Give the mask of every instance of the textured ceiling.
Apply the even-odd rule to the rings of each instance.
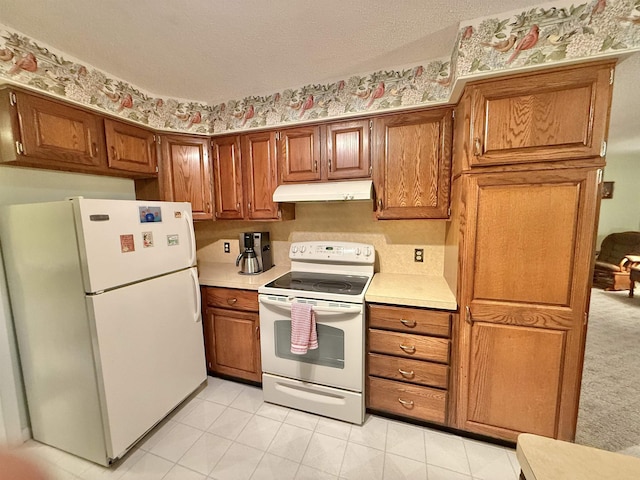
[[[19,31],[156,95],[195,100],[214,104],[251,95],[266,95],[289,88],[338,80],[350,75],[415,65],[451,54],[459,22],[537,4],[531,0],[513,0],[507,3],[497,0],[405,0],[397,2],[386,0],[183,0],[2,0],[0,23]],[[637,55],[622,63],[618,70],[612,110],[610,149],[640,153],[640,115],[640,96],[637,92],[640,64]]]

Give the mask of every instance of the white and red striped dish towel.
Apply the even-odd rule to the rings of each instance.
[[[296,354],[306,354],[309,349],[317,349],[318,347],[315,314],[310,304],[294,302],[291,305],[291,353]]]

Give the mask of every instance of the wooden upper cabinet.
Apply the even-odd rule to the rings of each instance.
[[[435,109],[427,111],[377,117],[373,122],[373,137],[374,179],[377,201],[376,215],[378,219],[421,218],[448,218],[451,166],[452,114],[450,109]]]
[[[200,137],[185,135],[164,135],[160,137],[162,154],[161,175],[163,185],[162,192],[163,200],[181,202],[191,202],[194,220],[212,219],[213,217],[209,152],[209,139]]]
[[[471,86],[468,93],[470,122],[466,144],[467,167],[476,167],[586,158],[604,156],[609,116],[609,107],[612,91],[613,65],[608,63],[594,66],[578,67],[484,82]]]
[[[305,182],[321,180],[322,177],[320,155],[320,126],[308,126],[286,129],[279,132],[279,160],[281,172],[281,183],[296,182]]]
[[[154,132],[128,124],[105,118],[104,123],[108,162],[108,167],[134,173],[154,175],[158,172],[155,136]]]
[[[105,170],[106,160],[104,149],[104,135],[101,117],[84,110],[14,89],[7,89],[2,92],[2,102],[6,109],[1,120],[3,131],[12,132],[12,139],[2,149],[2,161],[13,161],[19,164],[48,168],[84,171]]]
[[[237,134],[213,139],[212,144],[214,176],[215,212],[215,217],[221,219],[243,219],[245,215],[245,209],[243,193],[243,173],[242,168],[240,138]]]
[[[326,140],[324,144],[326,149],[327,169],[327,180],[361,178],[371,177],[370,137],[371,120],[359,120],[357,121],[331,123],[324,126]]]
[[[275,132],[261,132],[242,135],[241,142],[242,161],[244,174],[244,189],[247,206],[247,218],[251,220],[258,219],[279,219],[279,205],[273,202],[273,194],[277,186],[277,161],[276,136]]]
[[[456,180],[464,183],[462,202],[466,206],[461,249],[460,317],[456,364],[459,369],[457,427],[469,431],[514,441],[522,431],[571,441],[575,435],[590,283],[590,275],[598,201],[598,171],[594,168],[579,168],[471,175],[465,175]]]
[[[371,128],[371,121],[366,119],[353,121],[336,122],[320,125],[300,127],[283,130],[279,133],[279,161],[281,172],[281,183],[289,183],[367,178],[371,178],[370,132]]]

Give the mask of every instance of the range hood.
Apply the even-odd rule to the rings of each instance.
[[[372,180],[360,180],[358,181],[341,181],[317,183],[297,184],[291,184],[281,185],[277,187],[273,195],[273,202],[287,202],[291,203],[300,202],[340,201],[361,200],[372,200]]]

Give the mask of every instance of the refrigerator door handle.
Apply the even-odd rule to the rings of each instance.
[[[189,261],[189,265],[191,266],[195,265],[196,261],[196,244],[194,230],[193,225],[193,221],[189,212],[185,211],[183,216],[187,224],[189,235],[190,244],[191,250],[191,255]]]
[[[190,272],[194,286],[195,297],[194,314],[194,322],[197,323],[201,320],[200,310],[201,300],[201,296],[199,282],[197,274],[197,270],[194,268],[190,270]]]

